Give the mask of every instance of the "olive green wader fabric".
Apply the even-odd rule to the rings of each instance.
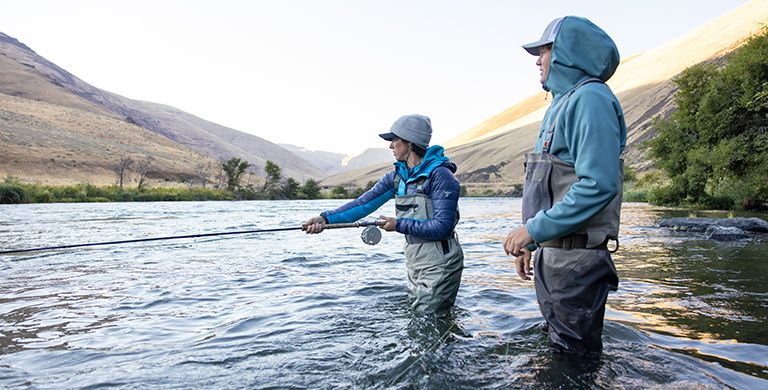
[[[456,237],[446,240],[449,251],[444,254],[442,241],[433,241],[421,243],[404,245],[404,250],[407,261],[408,285],[409,298],[413,299],[412,308],[417,311],[436,311],[450,307],[454,304],[460,284],[463,267],[464,254]]]
[[[450,307],[454,304],[460,284],[463,267],[464,254],[455,232],[450,238],[437,241],[427,240],[411,235],[406,235],[406,243],[404,247],[408,277],[408,294],[413,299],[412,306],[414,310],[423,312],[436,311]],[[416,193],[408,195],[396,196],[396,215],[398,219],[403,218],[426,220],[433,218],[432,201],[429,196],[421,192],[423,181],[417,185]]]

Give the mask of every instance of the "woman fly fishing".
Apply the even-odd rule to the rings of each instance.
[[[444,156],[444,147],[437,145],[429,146],[432,130],[430,118],[420,115],[407,115],[398,119],[387,133],[380,134],[381,138],[390,142],[389,146],[396,160],[394,169],[382,176],[373,187],[359,197],[334,210],[326,211],[306,221],[305,230],[309,235],[322,232],[326,224],[354,222],[372,213],[393,197],[396,203],[396,218],[380,216],[384,223],[381,227],[387,231],[397,231],[405,236],[404,248],[408,280],[408,294],[413,299],[412,308],[417,311],[436,311],[451,307],[454,303],[460,283],[463,266],[464,255],[454,228],[459,220],[458,202],[460,185],[454,175],[457,166]]]

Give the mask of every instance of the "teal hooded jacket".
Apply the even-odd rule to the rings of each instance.
[[[618,100],[607,85],[597,82],[586,83],[574,91],[566,101],[562,98],[580,82],[588,78],[597,78],[605,82],[613,75],[619,63],[619,53],[613,41],[603,30],[584,18],[569,16],[563,19],[553,42],[549,72],[542,87],[553,94],[553,100],[544,117],[534,152],[541,153],[546,131],[553,122],[562,104],[566,104],[557,123],[549,152],[564,161],[573,164],[578,180],[570,189],[562,200],[556,203],[549,209],[540,211],[525,223],[529,234],[537,242],[543,242],[564,236],[574,232],[585,222],[604,208],[616,195],[621,184],[619,158],[626,144],[626,127],[622,110]]]

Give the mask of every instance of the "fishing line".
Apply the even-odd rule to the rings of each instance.
[[[166,240],[182,239],[206,237],[231,235],[274,232],[300,230],[306,230],[306,226],[302,225],[297,227],[292,227],[265,229],[224,232],[206,233],[175,236],[158,237],[124,240],[66,245],[51,246],[34,248],[6,250],[0,251],[0,254],[23,253],[29,252],[53,250],[95,246],[120,244]],[[367,244],[374,245],[378,243],[381,237],[380,231],[378,234],[378,239],[376,239],[376,234],[371,234],[370,229],[383,225],[385,221],[365,221],[349,223],[329,224],[324,225],[324,229],[354,228],[359,227],[367,227],[364,231],[363,241]]]

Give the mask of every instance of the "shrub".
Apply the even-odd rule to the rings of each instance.
[[[699,203],[703,207],[708,209],[721,210],[729,210],[733,209],[735,203],[733,199],[729,197],[725,196],[710,196],[708,195],[701,198]]]
[[[13,184],[7,184],[3,183],[5,184],[0,184],[0,204],[19,204],[25,202],[26,198],[26,193],[23,188],[19,185]]]
[[[762,34],[752,37],[747,43],[731,54],[727,64],[721,68],[711,63],[695,65],[687,69],[674,79],[678,89],[674,99],[678,109],[667,119],[656,119],[652,125],[659,133],[646,144],[655,164],[669,176],[672,185],[651,192],[650,201],[665,204],[691,203],[706,207],[731,208],[737,202],[742,205],[762,204],[768,201],[768,182],[764,179],[768,168],[768,128],[766,120],[768,116],[768,26]]]
[[[649,189],[632,189],[624,192],[623,197],[623,201],[628,202],[648,202],[649,194]]]

